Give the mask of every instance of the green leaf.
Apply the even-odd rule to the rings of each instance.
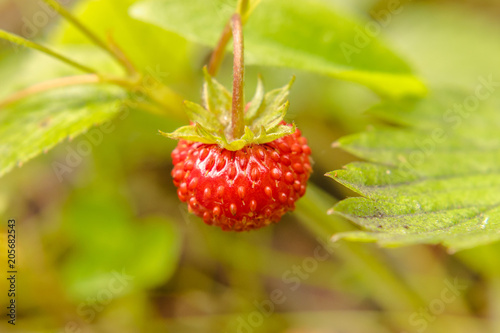
[[[398,50],[402,56],[414,65],[415,71],[427,81],[435,85],[445,86],[450,85],[463,87],[468,90],[475,83],[478,77],[487,73],[500,78],[500,69],[497,56],[500,52],[500,45],[497,41],[500,33],[500,27],[499,20],[481,10],[471,10],[470,6],[457,2],[421,2],[413,1],[405,4],[400,14],[394,16],[392,21],[385,30],[385,35]],[[419,24],[424,16],[426,24]],[[470,65],[472,60],[474,65]]]
[[[120,105],[128,96],[122,89],[105,85],[97,86],[78,86],[55,90],[29,97],[8,106],[0,110],[0,154],[2,158],[0,162],[0,177],[8,172],[15,166],[19,166],[37,155],[47,151],[65,139],[71,139],[84,132],[93,126],[109,121],[120,112]]]
[[[128,8],[137,0],[114,0],[100,1],[84,0],[78,2],[71,8],[71,12],[89,27],[96,34],[103,40],[107,41],[110,36],[127,55],[140,71],[153,74],[157,78],[165,82],[174,82],[182,79],[184,74],[188,67],[186,42],[181,38],[158,27],[135,20],[128,15]],[[51,39],[55,45],[87,45],[92,43],[81,32],[68,22],[63,21],[55,29]],[[110,60],[112,58],[101,50],[98,51]]]
[[[426,90],[422,82],[413,75],[408,65],[391,51],[382,41],[371,35],[366,26],[336,11],[331,5],[324,1],[312,0],[305,5],[303,1],[275,0],[267,0],[261,2],[250,17],[245,27],[245,51],[247,64],[252,64],[293,68],[309,71],[363,84],[380,94],[392,97],[400,97],[404,95],[423,95]],[[236,8],[236,0],[219,0],[211,1],[209,6],[205,0],[148,0],[135,4],[131,10],[131,16],[159,26],[179,34],[192,41],[214,47],[223,28]]]
[[[335,237],[364,241],[376,241],[383,245],[391,246],[421,243],[445,245],[452,252],[500,240],[500,137],[497,130],[500,125],[500,95],[490,93],[495,89],[487,85],[489,81],[483,78],[478,88],[470,94],[461,93],[437,92],[426,100],[394,104],[383,104],[374,109],[392,123],[404,125],[413,124],[408,128],[383,128],[346,137],[339,141],[340,147],[370,162],[349,164],[345,169],[332,172],[328,175],[363,196],[344,200],[335,206],[335,211],[368,231],[341,233]]]

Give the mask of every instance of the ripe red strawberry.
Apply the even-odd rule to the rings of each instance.
[[[283,214],[295,208],[295,201],[305,194],[307,181],[312,171],[309,158],[311,152],[306,140],[297,128],[294,133],[263,144],[252,144],[233,152],[217,145],[181,140],[172,154],[174,166],[172,173],[180,200],[187,203],[190,211],[203,219],[206,224],[219,226],[224,230],[245,231],[259,228],[280,220]]]
[[[172,174],[180,201],[188,203],[189,210],[203,219],[205,223],[219,226],[224,230],[243,231],[256,229],[279,221],[283,214],[294,209],[296,200],[303,196],[306,190],[306,184],[312,170],[309,158],[311,152],[306,140],[293,124],[286,124],[283,120],[289,105],[287,98],[293,79],[288,85],[265,94],[260,79],[254,97],[244,110],[244,101],[235,99],[229,92],[205,71],[205,83],[203,91],[203,105],[185,102],[186,111],[191,120],[191,125],[182,127],[170,134],[159,132],[167,137],[180,140],[172,155],[174,167]]]
[[[174,167],[172,174],[180,200],[188,203],[189,210],[202,218],[207,224],[220,226],[223,230],[245,231],[259,228],[280,220],[283,214],[294,209],[295,201],[305,194],[307,181],[312,170],[309,158],[311,152],[306,140],[294,126],[283,121],[289,106],[287,99],[293,79],[288,85],[265,94],[259,78],[254,99],[245,108],[244,91],[244,62],[242,21],[239,13],[234,13],[230,21],[234,47],[233,74],[233,91],[232,95],[205,70],[205,83],[203,89],[203,105],[185,102],[186,112],[191,121],[191,125],[182,127],[171,133],[159,132],[166,137],[180,140],[177,147],[172,153]],[[220,62],[227,40],[223,34],[210,62],[213,74]]]

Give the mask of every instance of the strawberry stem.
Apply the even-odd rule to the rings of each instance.
[[[212,76],[216,75],[224,58],[225,52],[226,47],[232,37],[232,32],[231,25],[232,19],[225,25],[220,38],[210,58],[208,65],[208,73]],[[239,0],[238,3],[236,13],[238,13],[241,17],[242,24],[245,24],[252,11],[257,7],[261,0],[255,0],[251,3],[249,3],[249,0]]]
[[[242,23],[240,14],[237,13],[232,16],[231,21],[233,40],[234,53],[233,64],[233,91],[232,102],[231,127],[232,139],[240,138],[244,132],[244,47],[243,38]]]

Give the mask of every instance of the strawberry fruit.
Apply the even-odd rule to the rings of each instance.
[[[185,101],[186,112],[191,121],[191,125],[182,127],[171,133],[159,133],[170,138],[180,140],[172,155],[174,167],[172,174],[180,201],[187,202],[190,211],[203,219],[206,224],[220,226],[223,230],[244,231],[260,228],[274,222],[278,222],[286,212],[294,209],[296,200],[305,194],[307,181],[312,170],[309,157],[311,153],[306,141],[294,124],[286,124],[283,120],[290,104],[287,99],[293,80],[287,85],[264,94],[263,84],[259,78],[255,96],[245,109],[243,92],[244,80],[243,38],[241,16],[237,13],[231,17],[234,50],[233,73],[233,91],[232,95],[204,69],[205,83],[203,89],[203,105]],[[220,50],[224,50],[225,44],[219,43]],[[223,54],[214,50],[214,55]]]
[[[306,140],[297,128],[294,133],[265,144],[253,144],[236,151],[232,151],[213,145],[181,140],[172,154],[174,166],[172,173],[180,200],[188,203],[189,211],[201,217],[206,224],[219,226],[224,230],[245,231],[259,228],[280,220],[283,214],[295,208],[295,201],[304,195],[311,168],[309,159],[310,151]]]
[[[287,98],[293,79],[288,85],[265,94],[260,79],[255,96],[248,105],[244,115],[245,125],[244,135],[240,138],[230,140],[229,113],[231,109],[231,94],[205,71],[205,83],[203,93],[203,106],[190,102],[185,102],[186,110],[192,121],[191,125],[182,127],[170,134],[159,132],[168,137],[180,140],[172,155],[174,167],[172,174],[180,201],[187,202],[189,211],[202,218],[206,224],[218,226],[224,230],[245,231],[259,228],[280,220],[283,214],[294,209],[296,200],[303,196],[306,190],[306,184],[312,170],[310,160],[311,151],[306,140],[294,125],[283,122],[289,104]]]

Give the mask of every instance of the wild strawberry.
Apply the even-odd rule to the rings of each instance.
[[[294,209],[295,201],[305,194],[307,181],[312,171],[309,156],[311,152],[305,139],[294,125],[286,124],[283,120],[289,105],[287,99],[293,79],[288,85],[265,94],[262,84],[259,78],[255,96],[245,109],[243,93],[243,42],[241,18],[238,14],[234,14],[231,19],[234,43],[233,88],[232,95],[205,70],[205,82],[203,92],[203,106],[190,102],[185,103],[187,113],[191,120],[191,125],[182,127],[169,134],[159,132],[167,137],[180,140],[177,147],[172,153],[174,167],[172,174],[180,200],[188,203],[188,207],[191,212],[203,218],[205,223],[218,226],[225,230],[243,231],[260,228],[274,222],[278,222],[284,213]],[[224,50],[224,43],[218,45]]]
[[[232,151],[213,145],[181,140],[172,154],[174,166],[172,173],[174,183],[178,188],[178,195],[181,200],[188,203],[189,211],[202,218],[206,224],[219,226],[224,230],[245,231],[259,228],[280,220],[283,214],[295,208],[295,201],[304,195],[311,168],[309,159],[310,151],[306,140],[297,129],[294,133],[265,144],[253,144],[236,151]]]

